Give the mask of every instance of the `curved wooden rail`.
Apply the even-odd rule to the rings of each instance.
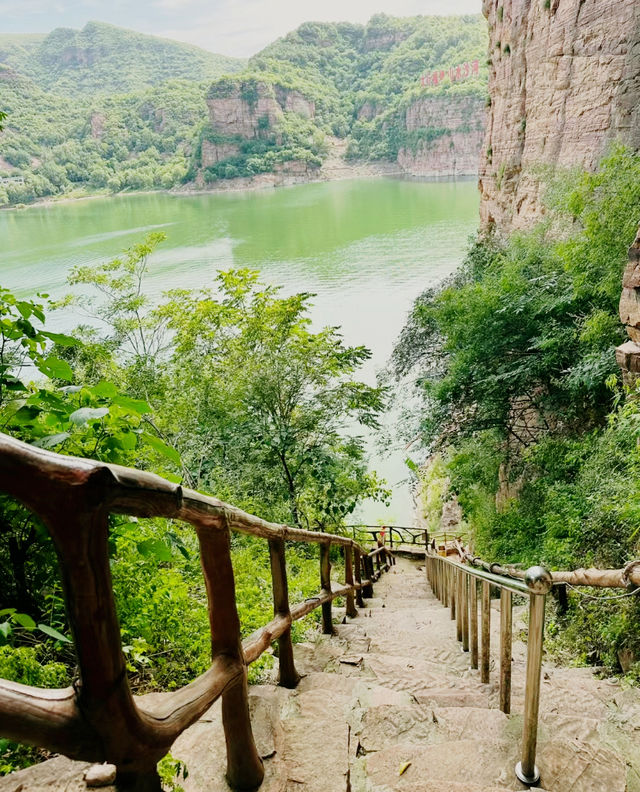
[[[0,433],[0,490],[16,498],[42,518],[54,542],[61,570],[68,617],[78,661],[79,678],[73,687],[61,690],[45,690],[0,680],[0,735],[88,761],[108,761],[118,766],[117,784],[123,789],[160,790],[156,766],[179,734],[198,719],[220,696],[227,749],[227,780],[235,789],[254,789],[261,783],[264,771],[254,743],[249,716],[246,665],[256,660],[276,639],[279,643],[280,684],[294,688],[299,678],[294,666],[290,624],[321,606],[323,632],[333,632],[331,602],[337,597],[345,597],[347,614],[354,617],[365,596],[372,596],[372,582],[394,562],[391,552],[382,545],[369,553],[351,538],[272,524],[212,497],[173,484],[153,474],[90,460],[67,457],[28,445]],[[191,683],[174,692],[133,696],[128,683],[108,559],[108,515],[112,513],[179,519],[192,524],[197,534],[208,600],[212,650],[212,666]],[[230,530],[261,537],[269,542],[274,610],[274,619],[241,643],[230,549]],[[320,594],[290,608],[287,588],[285,540],[320,545]],[[345,585],[331,583],[330,546],[340,546],[345,556]]]

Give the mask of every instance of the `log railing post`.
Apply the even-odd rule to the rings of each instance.
[[[455,569],[456,581],[456,635],[458,642],[462,642],[463,622],[463,616],[464,606],[462,589],[463,573],[457,568]]]
[[[271,539],[269,543],[270,562],[271,568],[274,612],[275,616],[281,615],[290,618],[290,609],[288,595],[288,585],[286,569],[285,544],[283,539]],[[279,685],[291,689],[295,688],[300,678],[295,668],[291,635],[291,627],[278,638],[279,681]]]
[[[373,564],[370,555],[366,554],[362,556],[363,573],[365,577],[369,582],[362,590],[364,597],[369,598],[374,597],[373,586]]]
[[[516,766],[515,773],[519,780],[529,786],[537,784],[541,775],[535,764],[540,693],[540,683],[542,663],[546,596],[553,584],[551,575],[544,567],[536,566],[528,569],[525,574],[525,581],[531,592],[529,608],[529,626],[527,650],[525,701],[523,728],[522,758]]]
[[[449,602],[450,606],[450,619],[453,620],[457,618],[456,610],[457,604],[456,570],[451,564],[447,564],[448,568],[449,580],[451,594]]]
[[[354,562],[353,560],[355,579],[356,583],[361,584],[362,580],[362,575],[361,571],[362,567],[362,559],[360,550],[356,547],[354,547]],[[358,607],[363,608],[365,607],[363,596],[362,587],[360,586],[356,591],[356,603]]]
[[[102,470],[72,493],[64,492],[60,498],[54,490],[50,492],[49,509],[42,515],[50,531],[59,558],[69,624],[73,635],[80,679],[76,685],[78,706],[83,715],[87,733],[94,731],[103,752],[116,764],[118,787],[139,792],[160,792],[160,781],[156,768],[157,763],[168,750],[170,745],[144,746],[145,736],[140,740],[139,721],[128,681],[113,593],[108,553],[108,516],[104,505],[109,479]]]
[[[354,582],[353,561],[353,553],[354,551],[352,547],[344,547],[345,569],[345,581],[347,585],[353,586]],[[355,618],[358,614],[355,603],[355,598],[353,590],[346,594],[346,615],[350,618]]]
[[[244,660],[235,595],[235,584],[231,560],[229,532],[227,528],[196,526],[200,543],[201,561],[208,597],[213,656],[224,655],[235,659],[244,665]],[[254,742],[249,714],[247,673],[245,668],[239,681],[222,693],[222,716],[227,752],[227,781],[233,789],[248,790],[257,788],[263,780],[264,768]]]
[[[330,552],[331,546],[329,542],[323,542],[320,546],[320,569],[321,587],[323,591],[331,593],[331,582],[330,575],[331,571],[330,556]],[[322,628],[324,634],[333,634],[332,610],[332,603],[331,601],[322,603]]]

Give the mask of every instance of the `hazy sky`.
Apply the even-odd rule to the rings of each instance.
[[[306,20],[325,21],[346,20],[362,23],[378,11],[399,16],[411,15],[480,13],[482,0],[321,0],[184,0],[0,0],[0,33],[47,32],[58,26],[80,28],[89,20],[96,20],[189,42],[213,51],[231,55],[248,56]]]

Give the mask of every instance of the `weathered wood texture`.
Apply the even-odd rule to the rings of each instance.
[[[280,683],[291,688],[298,682],[291,645],[291,623],[322,606],[325,632],[331,629],[331,600],[346,595],[349,615],[357,614],[355,604],[364,605],[363,595],[372,596],[373,558],[352,539],[269,523],[206,495],[183,488],[152,474],[90,460],[67,457],[24,444],[0,433],[0,490],[19,500],[44,520],[58,554],[69,623],[78,660],[79,679],[72,689],[44,690],[0,680],[0,735],[79,759],[116,764],[118,772],[117,783],[123,789],[160,790],[155,766],[181,732],[196,721],[220,696],[227,751],[227,779],[235,789],[254,789],[261,783],[264,771],[252,737],[247,694],[247,664],[258,658],[276,639],[279,643]],[[108,513],[181,519],[195,526],[208,598],[212,653],[212,666],[192,683],[174,692],[134,697],[129,687],[113,594],[108,555]],[[269,540],[275,619],[242,642],[230,549],[229,531],[248,533]],[[286,573],[285,540],[320,544],[322,593],[290,608]],[[346,585],[331,584],[329,555],[332,544],[344,548]],[[389,549],[380,547],[371,556],[385,559],[386,568],[394,561]],[[366,559],[365,576],[361,575],[361,562]],[[352,553],[357,561],[354,582]]]

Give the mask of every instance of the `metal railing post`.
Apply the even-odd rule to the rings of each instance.
[[[545,608],[546,595],[552,586],[552,575],[542,566],[534,566],[525,572],[525,582],[530,590],[529,627],[527,657],[524,721],[521,761],[517,763],[515,770],[517,778],[523,783],[530,786],[538,783],[541,774],[535,764],[540,693],[540,683],[543,647]]]
[[[482,581],[481,618],[482,639],[481,642],[481,662],[480,666],[481,676],[481,682],[488,683],[490,676],[490,583],[487,581]]]
[[[462,642],[463,616],[464,604],[462,590],[462,583],[463,573],[458,569],[456,569],[456,635],[458,642]]]
[[[471,668],[478,669],[478,629],[477,582],[476,578],[472,576],[469,581],[470,588],[469,593],[470,627],[470,638]]]
[[[512,649],[512,591],[502,588],[501,592],[500,613],[500,710],[506,714],[510,714],[511,692],[511,671]]]
[[[462,611],[462,645],[463,651],[468,652],[469,650],[469,577],[465,570],[461,570],[462,586],[461,611]]]

